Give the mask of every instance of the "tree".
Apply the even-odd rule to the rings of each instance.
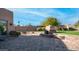
[[[42,22],[42,26],[48,26],[49,25],[56,26],[60,25],[60,21],[59,23],[58,20],[56,18],[52,17],[47,17],[49,18],[45,18],[47,19]]]

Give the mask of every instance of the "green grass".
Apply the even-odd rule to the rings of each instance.
[[[60,34],[64,34],[75,35],[79,35],[79,31],[58,31],[56,32]]]

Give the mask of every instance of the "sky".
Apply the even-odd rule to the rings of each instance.
[[[20,22],[19,25],[24,26],[31,24],[35,26],[40,25],[42,22],[43,21],[48,17],[53,17],[57,18],[58,21],[62,24],[73,24],[79,20],[79,8],[6,8],[9,10],[13,11],[13,16],[14,14],[13,18],[14,24],[17,25],[18,25],[18,22]]]

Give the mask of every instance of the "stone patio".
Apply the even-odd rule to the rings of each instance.
[[[48,37],[38,36],[33,35],[31,36],[19,36],[18,38],[10,37],[5,39],[4,41],[0,41],[0,50],[3,51],[8,51],[6,50],[11,51],[61,51],[64,50],[62,51],[66,50],[64,51],[68,50],[62,41],[58,39],[54,38],[48,38],[50,37],[46,38]]]
[[[62,35],[65,36],[65,39],[52,37],[41,36],[39,35],[22,35],[18,37],[7,37],[3,40],[5,41],[0,41],[0,51],[73,51],[71,50],[75,51],[79,50],[79,37],[74,35]]]

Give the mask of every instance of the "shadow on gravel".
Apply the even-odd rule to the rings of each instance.
[[[5,50],[6,52],[6,50],[11,51],[69,51],[65,44],[61,41],[62,40],[54,36],[45,36],[39,35],[41,36],[19,36],[19,37],[14,39],[14,38],[9,39],[5,41],[0,41],[0,50],[3,51]],[[7,39],[7,38],[6,37],[6,39]]]

